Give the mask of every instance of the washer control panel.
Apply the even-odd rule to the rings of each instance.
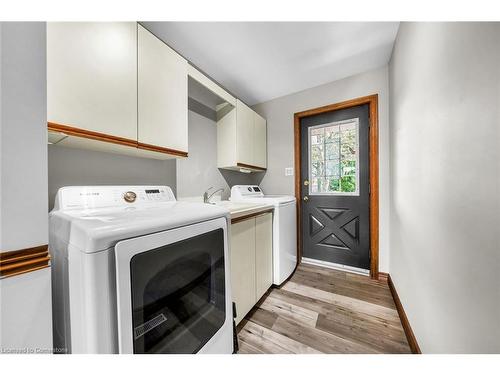
[[[64,210],[77,209],[90,209],[111,207],[132,206],[136,206],[145,205],[158,202],[175,202],[176,200],[171,188],[167,186],[84,186],[82,187],[65,187],[60,189],[57,194],[54,209]]]
[[[259,186],[255,185],[234,185],[231,189],[231,199],[235,199],[234,200],[243,198],[248,197],[263,197],[264,195]]]

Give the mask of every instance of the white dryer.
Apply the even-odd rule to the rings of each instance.
[[[280,195],[265,195],[258,185],[236,185],[231,188],[231,195],[230,200],[236,202],[265,203],[274,204],[273,221],[273,284],[278,285],[282,284],[293,272],[297,263],[297,246],[296,223],[296,200],[294,196]]]
[[[170,188],[166,186],[94,186],[90,187],[66,187],[58,191],[54,208],[50,215],[50,246],[53,268],[53,308],[54,346],[60,351],[76,353],[233,353],[233,326],[228,254],[228,233],[229,213],[224,208],[199,203],[177,202]]]

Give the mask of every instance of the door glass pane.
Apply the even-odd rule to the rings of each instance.
[[[323,140],[324,134],[324,129],[322,128],[318,128],[320,129],[313,129],[311,132],[311,144],[315,145],[317,144],[322,145],[324,142],[324,138]]]
[[[309,195],[322,194],[351,195],[359,195],[359,118],[320,125],[309,128]]]
[[[340,174],[340,168],[339,159],[335,159],[331,160],[326,160],[326,167],[325,176],[328,177],[336,177],[338,178]]]
[[[318,162],[313,162],[311,166],[312,170],[311,171],[311,175],[314,177],[323,177],[325,173],[324,172],[324,162],[322,161]]]
[[[313,163],[322,162],[324,161],[324,146],[323,144],[321,145],[313,145],[311,148],[311,160]]]
[[[225,318],[224,238],[222,228],[192,238],[135,255],[130,261],[133,325],[133,341],[134,353],[197,353],[223,325]]]
[[[340,150],[339,149],[340,145],[337,139],[337,142],[327,143],[325,145],[325,158],[328,160],[334,159],[338,160]]]

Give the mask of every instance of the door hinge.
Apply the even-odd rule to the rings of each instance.
[[[369,191],[369,196],[371,193],[371,185],[370,182],[368,187],[369,189],[368,188]]]

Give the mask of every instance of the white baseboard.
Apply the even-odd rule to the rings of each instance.
[[[310,258],[306,258],[302,257],[302,263],[313,265],[320,266],[327,268],[343,271],[368,276],[370,275],[370,270],[367,270],[355,267],[334,263],[329,262]]]

